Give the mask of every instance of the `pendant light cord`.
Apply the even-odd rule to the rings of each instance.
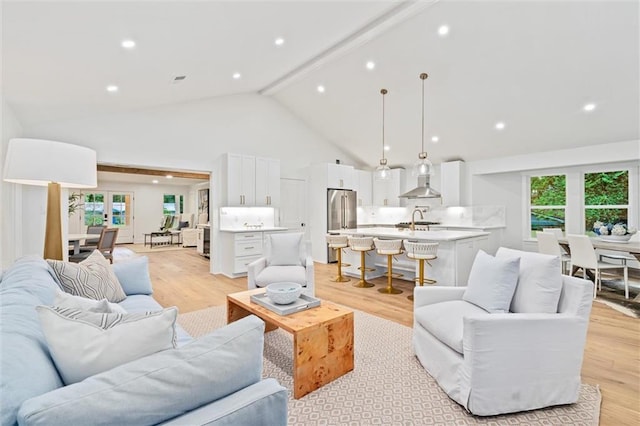
[[[425,93],[424,87],[425,81],[428,76],[426,73],[422,73],[421,72],[420,77],[422,81],[422,130],[421,153],[425,152],[424,148],[425,128],[425,104],[424,91]]]
[[[385,157],[384,149],[385,147],[385,95],[387,94],[387,90],[385,89],[381,89],[380,93],[382,94],[382,158],[384,161]]]

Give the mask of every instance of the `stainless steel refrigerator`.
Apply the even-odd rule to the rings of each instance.
[[[357,228],[357,195],[356,191],[335,189],[327,189],[327,231],[340,229]],[[329,262],[337,262],[335,250],[328,248],[328,258]]]

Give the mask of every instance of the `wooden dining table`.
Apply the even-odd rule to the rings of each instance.
[[[100,239],[100,234],[89,234],[83,233],[85,234],[68,234],[68,241],[70,245],[73,245],[73,254],[78,254],[80,251],[80,243],[84,240],[89,241],[96,242]]]
[[[590,239],[594,249],[600,249],[621,252],[622,255],[628,253],[634,256],[640,263],[640,241],[614,242],[606,241],[596,237]],[[565,238],[558,240],[559,245],[570,255],[570,249],[568,240]],[[577,267],[573,267],[571,273],[572,276],[579,268]],[[589,271],[587,271],[588,276],[593,280],[593,274]],[[634,299],[634,301],[640,301],[640,293]]]

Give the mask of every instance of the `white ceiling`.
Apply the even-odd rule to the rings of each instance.
[[[435,2],[346,1],[54,2],[3,2],[3,93],[21,122],[27,125],[245,92],[260,92],[273,97],[321,134],[372,167],[381,156],[381,87],[390,90],[386,98],[386,137],[389,163],[407,165],[415,160],[420,149],[421,91],[420,72],[426,72],[426,149],[434,162],[457,158],[472,160],[636,139],[640,139],[640,82],[639,3],[635,1],[443,1]],[[119,44],[123,38],[133,38],[139,45],[132,51],[124,51]],[[436,32],[440,24],[450,25],[450,34],[442,39]],[[104,91],[107,84],[117,84],[121,89],[115,96]],[[581,107],[589,101],[598,104],[594,111],[586,114]],[[363,65],[368,59],[377,62],[374,71],[367,71]],[[173,75],[187,75],[185,82],[170,84]],[[500,132],[493,129],[496,121],[505,121],[507,127]],[[272,44],[277,35],[287,39],[281,48]],[[230,79],[234,71],[242,72],[242,80]],[[325,94],[316,93],[318,83],[326,87]],[[429,141],[433,134],[441,138],[436,145]]]

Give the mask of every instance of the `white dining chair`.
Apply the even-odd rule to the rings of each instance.
[[[606,269],[618,269],[623,268],[625,293],[625,298],[629,299],[628,280],[628,268],[625,260],[620,264],[612,264],[599,261],[590,239],[584,235],[567,235],[569,246],[571,253],[571,267],[579,267],[583,269],[583,277],[586,278],[586,273],[587,269],[593,269],[595,274],[594,287],[594,299],[596,296],[597,290],[601,288],[601,270]]]
[[[562,249],[558,242],[558,240],[554,234],[549,232],[543,232],[537,231],[536,234],[538,246],[538,252],[541,253],[553,255],[559,257],[561,261],[562,273],[564,274],[567,270],[568,265],[571,261],[571,257],[567,254],[563,253]]]
[[[551,233],[555,235],[556,239],[562,239],[564,238],[564,234],[561,228],[557,228],[555,227],[553,228],[543,228],[543,232]]]

